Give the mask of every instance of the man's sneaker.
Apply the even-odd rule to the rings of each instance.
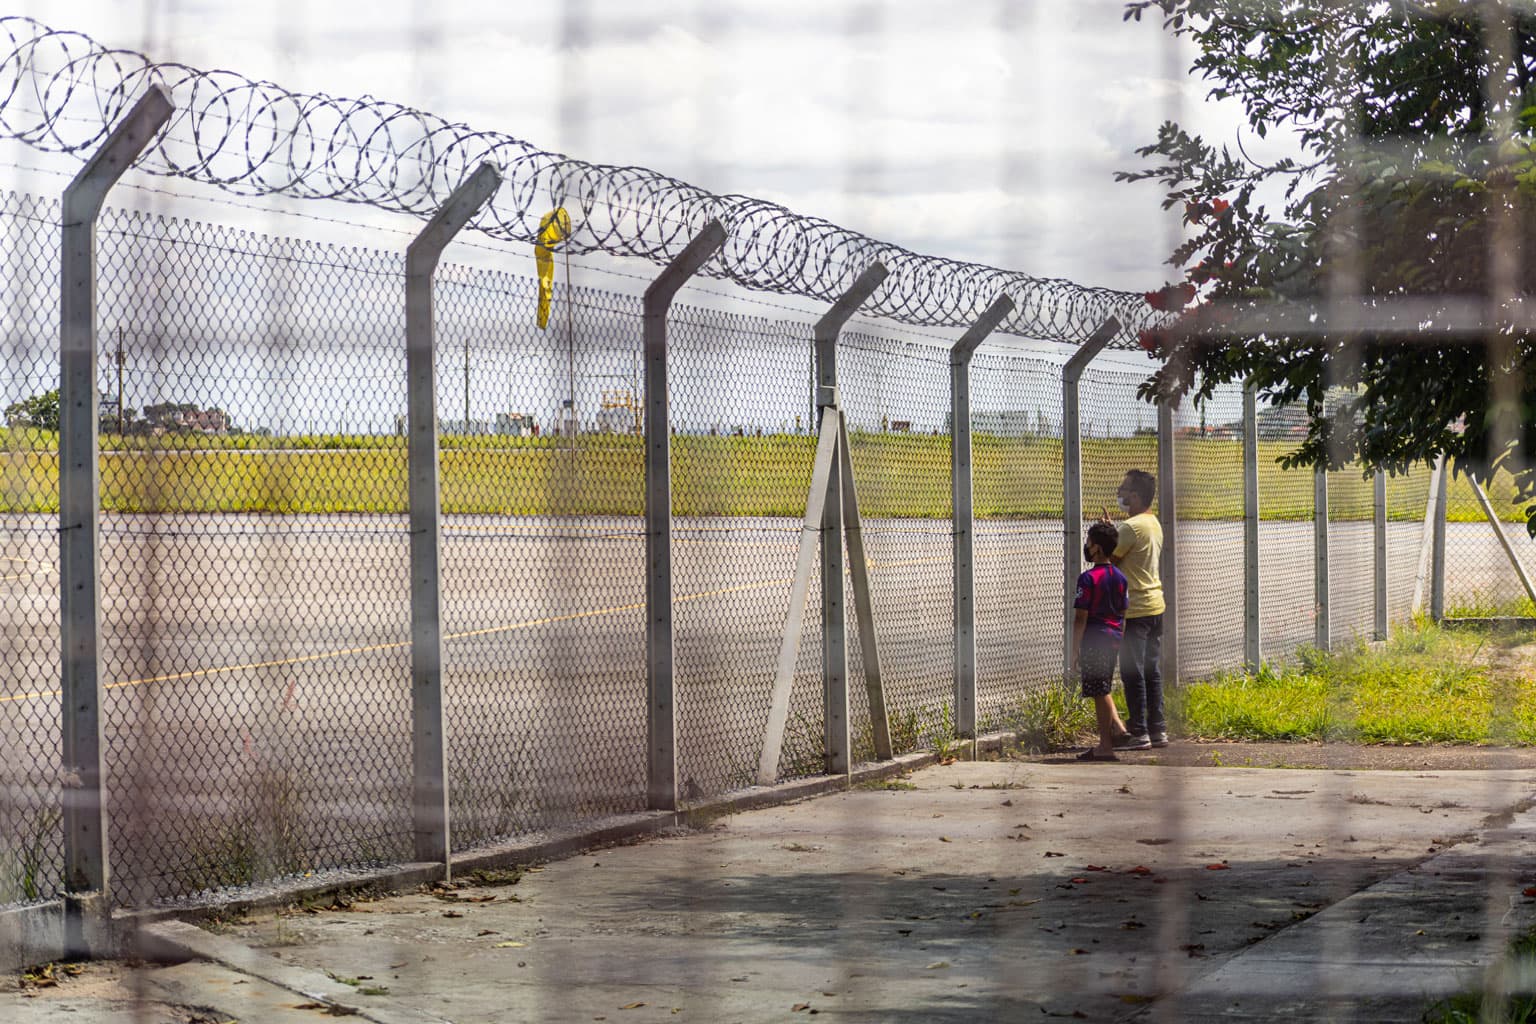
[[[1149,738],[1150,746],[1156,748],[1164,748],[1169,746],[1169,740],[1166,732],[1151,732]]]
[[[1133,734],[1127,733],[1115,738],[1114,747],[1117,751],[1124,750],[1128,751],[1145,750],[1150,749],[1153,745],[1149,737],[1144,734]]]

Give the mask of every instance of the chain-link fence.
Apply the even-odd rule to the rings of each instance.
[[[309,872],[400,862],[412,858],[412,651],[402,257],[135,213],[108,213],[100,225],[101,664],[113,896],[142,904]],[[632,295],[559,285],[543,328],[533,280],[493,270],[443,266],[436,287],[443,683],[452,846],[456,850],[648,807],[644,358],[640,302]],[[678,801],[686,806],[755,781],[817,448],[810,318],[750,316],[693,303],[670,312],[672,523]],[[0,902],[51,898],[61,890],[58,437],[45,405],[58,380],[58,206],[12,195],[2,209],[8,266],[5,501],[5,763]],[[840,377],[891,737],[898,752],[949,738],[956,724],[950,361],[944,340],[861,323],[840,338]],[[992,345],[971,363],[978,720],[984,729],[1005,725],[1020,701],[1060,682],[1063,628],[1063,368],[1037,355]],[[1187,679],[1241,664],[1243,656],[1243,461],[1237,398],[1224,392],[1206,409],[1175,416],[1178,669]],[[1274,465],[1295,440],[1296,420],[1267,409],[1259,415],[1261,641],[1266,658],[1284,657],[1314,639],[1313,474]],[[1080,381],[1081,484],[1085,519],[1110,506],[1126,469],[1159,467],[1158,412],[1136,397],[1139,369],[1091,366]],[[1330,594],[1336,635],[1368,633],[1374,608],[1370,483],[1347,471],[1329,475]],[[824,771],[821,594],[813,576],[777,776],[792,779]],[[1390,487],[1391,613],[1406,615],[1423,542],[1424,473]],[[845,601],[853,758],[876,755],[853,600]]]
[[[1444,614],[1450,618],[1477,618],[1495,616],[1536,616],[1536,610],[1521,580],[1516,561],[1529,579],[1536,570],[1536,544],[1526,530],[1524,508],[1516,499],[1514,479],[1502,468],[1489,481],[1477,481],[1464,474],[1449,474],[1446,483],[1444,598]],[[1508,553],[1498,538],[1500,532],[1510,548]],[[1497,531],[1486,510],[1491,510],[1498,524]]]
[[[1179,612],[1178,669],[1182,676],[1197,677],[1242,664],[1244,651],[1243,447],[1240,392],[1223,388],[1204,409],[1182,408],[1174,415],[1175,488],[1178,512],[1176,529],[1177,559],[1177,601]]]

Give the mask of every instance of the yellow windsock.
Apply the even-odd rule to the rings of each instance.
[[[569,236],[571,231],[571,222],[568,212],[562,207],[558,207],[542,217],[535,249],[538,284],[537,324],[541,330],[547,327],[552,303],[554,276],[554,247]]]

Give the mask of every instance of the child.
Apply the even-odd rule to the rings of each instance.
[[[1075,667],[1080,675],[1082,695],[1094,701],[1099,739],[1098,745],[1079,755],[1079,761],[1118,761],[1115,754],[1116,738],[1127,733],[1111,696],[1113,673],[1124,630],[1124,617],[1128,604],[1128,583],[1126,578],[1109,560],[1119,541],[1115,525],[1098,521],[1089,528],[1083,554],[1093,565],[1078,577],[1072,647],[1076,654]]]

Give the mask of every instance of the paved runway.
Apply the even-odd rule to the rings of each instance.
[[[400,858],[409,848],[409,677],[406,521],[398,516],[109,515],[103,526],[103,643],[118,885],[134,895],[172,895],[225,880],[232,862],[256,874]],[[643,533],[638,519],[452,516],[444,522],[443,625],[456,846],[641,804],[644,780]],[[689,793],[712,793],[749,782],[757,760],[800,531],[796,520],[680,519],[674,528],[680,774]],[[51,805],[58,742],[56,521],[47,516],[12,516],[0,541],[3,592],[0,722],[12,801],[0,813],[12,834]],[[895,520],[865,523],[883,670],[895,733],[916,743],[952,701],[951,538],[949,521]],[[981,713],[989,718],[1060,672],[1061,526],[1049,521],[982,521],[976,528],[977,635]],[[1241,660],[1241,523],[1196,522],[1180,526],[1181,666],[1188,676]],[[1263,640],[1270,655],[1283,655],[1313,636],[1312,524],[1265,521],[1261,541]],[[1331,528],[1334,636],[1368,632],[1371,620],[1369,523],[1342,523]],[[820,725],[819,643],[813,592],[782,772],[813,772]],[[1477,586],[1502,579],[1486,524],[1455,524],[1452,551],[1478,553],[1452,561]],[[1406,607],[1418,558],[1420,526],[1394,523],[1390,532],[1393,611]],[[857,645],[850,635],[855,741],[868,742]]]

